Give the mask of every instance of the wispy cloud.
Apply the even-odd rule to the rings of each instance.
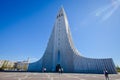
[[[101,23],[107,20],[111,17],[113,16],[111,15],[115,15],[113,14],[117,11],[116,10],[120,9],[120,0],[110,0],[112,1],[104,6],[100,6],[102,7],[96,9],[96,10],[91,12],[90,14],[86,15],[86,17],[80,22],[80,26],[86,27],[84,26],[88,26],[92,25],[90,26],[95,25]],[[76,30],[80,30],[78,29],[76,28]]]
[[[96,10],[95,12],[95,16],[100,17],[101,17],[102,21],[104,21],[111,17],[116,10],[120,7],[120,0],[111,0],[113,1],[109,4],[101,8]]]

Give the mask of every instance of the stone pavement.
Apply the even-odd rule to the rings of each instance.
[[[0,80],[105,80],[104,75],[102,74],[84,74],[70,73],[65,73],[61,74],[57,73],[36,73],[22,72],[0,72]],[[110,79],[111,80],[120,80],[120,73],[118,74],[111,74],[109,75]]]

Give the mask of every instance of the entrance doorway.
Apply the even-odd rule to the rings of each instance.
[[[58,63],[56,66],[56,72],[59,72],[59,70],[61,67],[60,63],[59,65]]]

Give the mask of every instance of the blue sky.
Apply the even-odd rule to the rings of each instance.
[[[120,0],[0,0],[0,59],[5,60],[3,59],[14,61],[18,61],[25,60],[29,57],[31,62],[35,61],[41,58],[46,48],[48,40],[52,31],[53,26],[56,18],[56,16],[62,4],[67,14],[67,15],[72,35],[73,40],[76,48],[80,51],[81,55],[88,57],[95,58],[107,58],[112,57],[116,65],[120,65]]]

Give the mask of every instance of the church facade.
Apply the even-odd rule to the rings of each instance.
[[[63,8],[63,6],[58,13],[56,19],[53,29],[48,42],[47,47],[44,54],[43,55],[41,59],[33,63],[30,63],[28,67],[28,71],[39,72],[41,72],[43,68],[46,68],[46,71],[49,72],[53,72],[57,71],[58,68],[62,67],[64,70],[64,72],[68,72],[73,73],[71,72],[80,73],[103,73],[104,70],[106,70],[110,73],[113,74],[117,73],[114,63],[112,59],[113,58],[98,59],[88,58],[81,55],[79,51],[75,48],[73,43],[71,34],[67,18],[66,14]]]

